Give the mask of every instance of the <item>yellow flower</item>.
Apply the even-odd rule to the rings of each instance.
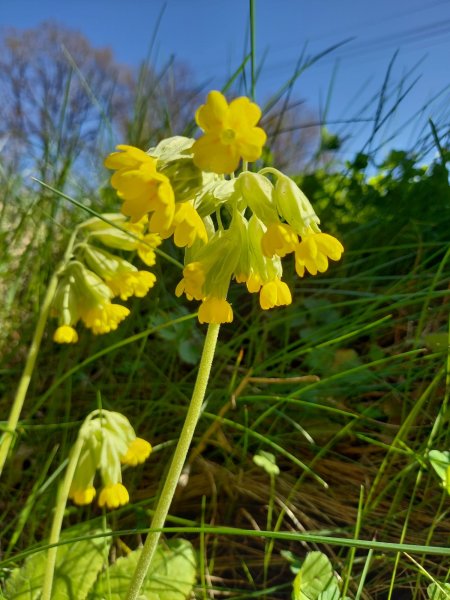
[[[153,233],[147,234],[142,237],[142,241],[137,243],[137,252],[141,260],[148,266],[153,266],[156,261],[156,254],[154,249],[161,244],[161,237],[157,234]]]
[[[287,305],[291,304],[292,298],[290,290],[287,284],[279,279],[273,279],[275,280],[263,284],[260,291],[260,305],[262,309],[267,310],[276,306]]]
[[[131,218],[132,222],[136,222],[149,212],[153,213],[150,219],[149,225],[151,232],[158,232],[168,228],[171,224],[174,215],[175,203],[174,193],[168,178],[156,170],[157,160],[139,149],[128,145],[117,145],[118,152],[113,152],[106,159],[104,164],[107,168],[116,170],[111,179],[111,184],[117,191],[119,197],[123,199],[122,213]]]
[[[86,505],[91,503],[94,498],[96,494],[96,490],[92,485],[84,489],[71,489],[69,493],[69,498],[72,499],[75,504],[80,505]]]
[[[105,281],[112,291],[115,296],[119,296],[123,300],[127,300],[130,296],[143,297],[148,293],[149,289],[153,287],[157,277],[153,273],[146,271],[131,271],[122,273],[118,272],[115,276],[110,279],[106,279]]]
[[[188,202],[185,202],[176,204],[174,218],[171,227],[166,231],[161,233],[164,240],[174,234],[174,242],[177,247],[186,247],[190,248],[198,238],[205,244],[208,240],[207,232],[203,221],[195,209],[193,205]]]
[[[263,146],[267,137],[263,129],[255,126],[261,117],[260,107],[245,97],[238,97],[229,104],[223,95],[217,91],[211,91],[208,95],[206,104],[200,106],[195,115],[196,122],[205,134],[195,142],[192,148],[194,156],[194,162],[200,169],[221,174],[231,173],[237,169],[241,158],[251,162],[257,160],[261,155]]]
[[[78,335],[76,330],[72,327],[68,325],[62,325],[57,328],[53,336],[53,340],[57,343],[64,344],[76,343],[78,340]]]
[[[295,265],[297,273],[300,277],[303,277],[306,269],[310,274],[315,275],[319,272],[325,272],[328,267],[328,258],[335,261],[339,260],[344,250],[342,244],[335,238],[329,234],[321,233],[312,233],[305,237],[297,246],[295,250]]]
[[[225,298],[212,297],[205,298],[199,308],[198,318],[200,323],[211,323],[215,324],[228,323],[232,322],[233,318],[233,312],[231,306]]]
[[[126,453],[120,459],[122,464],[126,464],[131,466],[135,466],[143,462],[147,459],[150,454],[152,449],[151,444],[147,441],[141,438],[136,437],[130,444]]]
[[[297,235],[290,225],[279,222],[269,224],[266,232],[262,235],[261,244],[262,250],[264,255],[270,258],[276,254],[281,257],[283,257],[287,254],[293,252],[298,244],[298,237]]]
[[[105,486],[101,491],[99,495],[98,502],[99,506],[101,507],[105,506],[112,509],[127,504],[129,501],[129,494],[125,486],[121,483],[116,483],[109,485]]]
[[[203,291],[205,280],[205,272],[201,262],[192,262],[185,266],[183,270],[183,279],[178,284],[175,291],[176,296],[180,297],[184,292],[188,299],[202,300],[205,295]]]
[[[130,313],[129,309],[121,305],[109,303],[104,303],[96,306],[85,308],[80,307],[80,315],[86,327],[91,329],[93,333],[97,335],[107,333],[116,329],[121,321],[127,317]]]

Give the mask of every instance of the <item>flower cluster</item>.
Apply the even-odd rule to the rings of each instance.
[[[145,440],[137,437],[134,430],[126,417],[119,413],[105,410],[97,410],[89,415],[80,429],[79,436],[82,444],[70,490],[69,497],[78,505],[90,504],[96,495],[94,480],[98,469],[103,485],[98,497],[98,506],[113,509],[128,503],[129,499],[128,491],[122,483],[122,465],[135,466],[145,461],[151,453],[151,444]]]
[[[233,321],[233,312],[227,297],[230,281],[244,283],[250,293],[259,293],[260,307],[265,310],[293,302],[291,292],[283,277],[282,259],[290,254],[294,255],[296,273],[302,278],[307,271],[311,276],[326,271],[330,260],[339,260],[344,249],[340,241],[319,229],[320,221],[309,201],[292,179],[271,166],[254,173],[247,170],[247,162],[259,160],[267,134],[257,125],[261,115],[261,109],[246,97],[237,98],[229,104],[219,91],[208,93],[207,102],[196,111],[196,122],[204,133],[198,140],[179,137],[169,138],[146,153],[133,147],[122,145],[106,159],[105,166],[116,171],[110,181],[123,201],[122,212],[135,222],[149,214],[149,230],[165,239],[172,236],[176,246],[185,248],[185,264],[182,278],[175,291],[176,295],[201,301],[198,316],[200,323],[221,323]],[[235,178],[241,159],[243,164],[241,173]]]
[[[156,278],[154,274],[146,270],[139,270],[130,262],[109,250],[113,249],[137,252],[143,262],[149,267],[155,264],[155,249],[161,242],[160,236],[147,231],[147,216],[135,223],[129,223],[123,215],[117,214],[102,215],[106,221],[99,218],[90,219],[81,225],[80,231],[84,233],[84,239],[75,246],[72,257],[60,274],[58,286],[53,302],[52,310],[59,322],[53,338],[56,343],[77,343],[78,336],[75,326],[79,320],[96,335],[107,333],[116,329],[121,321],[129,315],[129,308],[111,301],[116,297],[126,301],[130,296],[144,297],[155,284]]]

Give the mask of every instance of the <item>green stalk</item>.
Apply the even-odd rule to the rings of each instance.
[[[64,480],[58,491],[57,501],[52,524],[49,540],[49,544],[54,546],[48,550],[41,600],[51,600],[51,596],[54,574],[57,553],[62,523],[70,489],[79,458],[84,442],[84,436],[78,435],[77,441],[73,447],[67,468]]]
[[[44,331],[51,306],[57,287],[59,274],[70,259],[75,239],[78,229],[75,229],[71,236],[61,265],[53,274],[48,285],[39,316],[24,368],[11,409],[6,430],[0,440],[0,476],[1,474],[9,452],[12,443],[31,379],[39,352],[41,342]]]
[[[139,561],[132,577],[126,600],[136,600],[138,596],[156,550],[161,533],[185,462],[200,414],[209,378],[217,341],[220,325],[210,323],[206,336],[194,390],[180,437],[163,487]]]

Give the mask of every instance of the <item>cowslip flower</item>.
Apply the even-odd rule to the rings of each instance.
[[[116,329],[120,323],[129,315],[129,309],[121,305],[112,303],[113,292],[101,278],[78,261],[73,261],[67,266],[58,286],[53,303],[52,310],[58,316],[59,326],[55,332],[53,338],[56,343],[76,343],[78,335],[74,327],[80,319],[96,335],[108,333]]]
[[[123,484],[121,465],[135,466],[145,461],[151,453],[151,444],[145,440],[137,437],[134,430],[126,417],[120,413],[104,410],[97,410],[89,415],[80,429],[79,436],[83,441],[70,490],[69,497],[78,505],[90,504],[96,495],[94,484],[96,472],[100,472],[102,487],[98,497],[98,506],[113,509],[126,504],[129,500],[129,492]]]
[[[107,168],[116,170],[111,179],[111,184],[116,190],[120,198],[124,200],[121,211],[125,215],[130,217],[132,222],[138,221],[147,214],[151,213],[149,224],[150,231],[156,233],[170,227],[174,215],[175,205],[174,193],[169,178],[157,171],[157,160],[138,148],[126,145],[117,145],[118,152],[111,153],[106,159],[104,163]]]
[[[104,214],[103,217],[107,218],[110,223],[106,222],[99,218],[93,218],[86,222],[84,226],[88,233],[89,239],[98,241],[110,248],[118,249],[128,251],[137,251],[140,258],[147,266],[153,266],[156,261],[155,249],[160,245],[162,241],[159,233],[147,233],[148,219],[147,215],[134,223],[127,221],[125,216],[120,214]]]
[[[76,330],[72,326],[68,325],[60,325],[55,331],[53,336],[53,340],[58,343],[63,344],[78,343],[78,334]]]
[[[156,278],[154,274],[147,271],[139,271],[134,265],[122,258],[102,249],[86,243],[81,250],[83,256],[91,269],[104,280],[115,296],[119,296],[122,300],[126,300],[131,296],[144,297],[154,285]]]
[[[304,237],[295,250],[295,265],[297,274],[302,278],[305,273],[305,268],[311,275],[315,275],[319,272],[325,272],[328,267],[328,259],[336,261],[340,259],[344,249],[341,243],[334,237],[325,233],[316,233],[312,232]]]
[[[162,231],[161,235],[163,239],[168,238],[173,235],[175,245],[179,247],[192,247],[196,240],[206,243],[208,239],[206,228],[203,221],[194,207],[190,202],[176,203],[174,217],[171,225],[166,231]]]
[[[257,160],[261,155],[263,146],[267,138],[263,129],[256,126],[261,116],[261,108],[246,97],[238,97],[229,104],[223,95],[217,91],[212,91],[208,94],[206,104],[200,106],[195,115],[196,122],[205,133],[193,144],[194,163],[201,169],[221,174],[233,173],[238,167],[240,159],[251,162]]]

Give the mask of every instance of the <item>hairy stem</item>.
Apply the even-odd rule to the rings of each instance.
[[[182,430],[151,524],[142,552],[127,593],[126,600],[136,600],[139,595],[143,582],[151,564],[173,497],[188,453],[193,436],[200,414],[209,378],[217,341],[220,324],[210,324],[208,328],[193,394]]]

